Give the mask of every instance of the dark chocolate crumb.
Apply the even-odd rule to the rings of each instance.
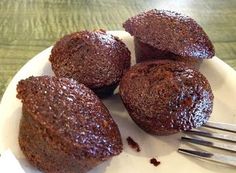
[[[156,160],[156,158],[152,158],[151,160],[150,158],[150,163],[154,165],[154,166],[158,166],[161,162]]]
[[[127,137],[127,141],[129,146],[131,146],[134,150],[135,148],[137,152],[140,152],[141,151],[138,143],[135,142],[131,137]]]

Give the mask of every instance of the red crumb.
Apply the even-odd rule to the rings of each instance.
[[[154,166],[158,166],[160,163],[160,161],[157,161],[156,158],[152,158],[151,160],[150,158],[150,163],[154,165]]]
[[[134,150],[135,148],[137,152],[140,152],[141,151],[138,143],[137,143],[130,137],[127,138],[128,145],[132,147]]]

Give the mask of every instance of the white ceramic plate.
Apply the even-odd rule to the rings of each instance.
[[[177,151],[179,144],[179,138],[181,134],[161,137],[149,135],[136,126],[129,117],[118,96],[116,95],[104,100],[104,101],[113,117],[118,124],[120,129],[124,146],[124,151],[119,155],[93,169],[90,173],[155,173],[173,173],[177,172],[186,173],[210,173],[214,172],[218,173],[235,172],[235,168],[226,167],[187,156],[179,154]],[[18,137],[18,128],[21,115],[21,110],[22,104],[16,97],[16,86],[19,80],[24,79],[32,75],[53,75],[50,64],[48,60],[50,54],[51,46],[37,55],[26,64],[22,68],[15,76],[10,83],[2,99],[0,112],[0,152],[10,148],[21,163],[27,173],[33,173],[38,171],[28,164],[19,148],[17,137]],[[230,67],[215,56],[212,60],[208,60],[201,65],[201,71],[208,79],[212,87],[215,96],[214,103],[214,109],[211,118],[212,121],[216,121],[228,123],[236,123],[236,72]],[[123,31],[112,31],[111,33],[121,38],[128,46],[132,53],[133,62],[134,60],[134,56],[133,39],[129,34]],[[141,146],[141,152],[136,152],[127,145],[126,137],[130,136]],[[162,162],[157,168],[148,162],[153,157],[156,157]]]

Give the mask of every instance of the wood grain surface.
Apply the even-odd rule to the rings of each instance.
[[[0,3],[0,98],[9,82],[17,71],[31,58],[39,52],[50,46],[58,39],[65,34],[76,31],[86,29],[92,30],[101,28],[109,30],[123,30],[122,23],[129,17],[142,11],[154,8],[161,9],[167,9],[180,12],[190,16],[196,20],[204,29],[214,44],[216,51],[216,55],[236,70],[236,1],[234,0],[181,0],[50,0],[1,0]]]

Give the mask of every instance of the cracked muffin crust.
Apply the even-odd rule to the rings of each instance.
[[[176,12],[165,10],[158,10],[154,9],[149,11],[141,13],[135,16],[128,19],[123,25],[126,31],[135,37],[136,53],[137,62],[153,59],[167,59],[172,58],[181,61],[188,62],[181,57],[190,58],[189,61],[195,60],[201,62],[202,59],[212,58],[215,54],[214,48],[209,38],[200,25],[198,25],[196,21],[189,17]]]
[[[45,172],[66,173],[82,173],[86,172],[102,162],[122,152],[122,143],[120,133],[116,123],[115,123],[106,107],[92,91],[84,85],[78,83],[72,79],[43,76],[38,77],[30,77],[19,82],[17,86],[17,97],[22,101],[23,105],[22,111],[23,113],[20,123],[19,138],[19,144],[21,149],[30,163],[39,169]]]
[[[49,59],[51,63],[52,69],[57,77],[63,77],[72,78],[80,83],[84,84],[91,89],[101,98],[106,97],[112,94],[114,90],[118,85],[123,74],[130,66],[131,57],[130,52],[126,46],[119,38],[107,33],[101,29],[96,31],[83,31],[77,32],[67,35],[62,38],[55,44],[53,48]]]
[[[210,85],[205,77],[198,71],[193,68],[187,67],[184,63],[170,60],[161,60],[159,61],[151,61],[137,64],[130,68],[121,80],[119,92],[123,102],[129,114],[136,124],[149,133],[157,135],[166,135],[178,132],[178,131],[187,130],[199,127],[208,121],[213,108],[213,94]]]

